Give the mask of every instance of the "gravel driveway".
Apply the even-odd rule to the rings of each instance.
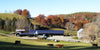
[[[48,39],[53,39],[66,41],[73,42],[78,42],[82,40],[72,39],[72,37],[68,36],[67,37],[61,36],[54,36],[52,37],[48,37]]]

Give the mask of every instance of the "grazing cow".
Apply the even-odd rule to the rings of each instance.
[[[40,37],[38,37],[36,38],[42,40],[44,38]]]
[[[22,43],[20,41],[16,40],[14,45],[20,45]]]
[[[52,44],[47,44],[47,46],[51,47],[55,46]]]
[[[61,48],[63,48],[64,45],[58,44],[57,43],[56,47]]]

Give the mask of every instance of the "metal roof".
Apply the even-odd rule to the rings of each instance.
[[[21,35],[25,35],[29,34],[33,35],[37,33],[39,34],[43,33],[41,34],[45,33],[43,34],[64,34],[64,31],[62,30],[26,30],[24,31],[29,31],[29,33],[21,33]],[[19,30],[19,32],[20,32],[20,31]]]
[[[62,30],[25,30],[27,31],[35,33],[37,31],[39,33],[64,33],[64,31]]]
[[[64,33],[64,31],[62,30],[35,30],[39,33]]]

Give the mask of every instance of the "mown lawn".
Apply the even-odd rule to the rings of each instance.
[[[64,42],[66,41],[57,42],[46,40],[28,40],[16,38],[9,37],[3,36],[0,35],[0,50],[100,50],[100,48],[98,47],[92,47],[91,44],[87,43],[82,43],[78,42],[74,43],[76,42]],[[52,47],[48,47],[47,44],[51,44],[51,43],[55,45],[58,44],[63,44],[64,46],[64,48],[57,48],[56,46]],[[21,41],[21,45],[14,45],[15,40],[17,40]]]
[[[0,31],[0,33],[10,34],[12,32],[8,31]]]

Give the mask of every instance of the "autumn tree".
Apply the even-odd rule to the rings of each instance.
[[[46,19],[42,19],[41,22],[41,23],[43,26],[47,26],[48,28],[47,21]]]
[[[26,17],[30,17],[30,14],[28,10],[26,9],[25,8],[22,12],[22,16]]]
[[[47,21],[49,25],[49,22],[52,27],[60,27],[61,23],[62,22],[64,21],[60,21],[63,19],[59,19],[61,18],[56,15],[49,15],[47,18],[48,21]]]
[[[45,20],[47,21],[47,23],[48,27],[52,27],[52,20],[50,19]]]
[[[41,26],[42,20],[45,20],[45,16],[41,14],[39,15],[35,18],[35,22],[38,22]]]
[[[22,15],[22,11],[23,10],[19,9],[13,12],[15,13],[13,14]]]
[[[78,29],[83,28],[83,24],[84,26],[83,22],[76,22],[75,25],[75,30],[80,30]]]

